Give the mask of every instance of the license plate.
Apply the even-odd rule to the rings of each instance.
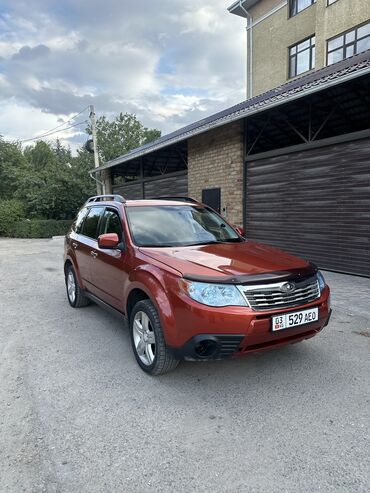
[[[276,316],[272,318],[272,330],[277,331],[286,329],[298,326],[303,325],[317,321],[319,316],[319,311],[317,307],[312,309],[296,312],[288,313]]]

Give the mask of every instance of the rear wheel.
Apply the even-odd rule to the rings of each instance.
[[[178,364],[178,360],[173,357],[168,348],[165,342],[159,317],[156,309],[150,300],[144,300],[138,302],[134,307],[130,319],[130,329],[132,346],[137,362],[144,371],[152,375],[158,375],[166,373],[175,369]]]
[[[69,265],[66,269],[65,280],[66,283],[67,297],[70,305],[75,308],[86,306],[90,304],[90,300],[84,295],[78,283],[77,277],[74,270],[73,266]]]

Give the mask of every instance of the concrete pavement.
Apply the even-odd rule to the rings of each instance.
[[[181,363],[175,372],[158,378],[149,377],[139,369],[132,354],[127,330],[120,320],[94,305],[74,311],[67,303],[62,272],[62,240],[1,240],[0,244],[0,311],[0,492],[7,492],[192,492],[366,492],[370,490],[369,466],[370,348],[370,280],[330,273],[325,275],[331,285],[334,313],[330,326],[313,340],[237,361],[206,363]]]

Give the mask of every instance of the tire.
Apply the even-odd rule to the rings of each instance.
[[[178,365],[179,361],[173,357],[168,348],[165,341],[158,313],[153,303],[149,300],[142,300],[135,305],[132,311],[129,324],[132,347],[136,359],[140,367],[146,372],[151,375],[161,375],[169,372],[175,369]]]
[[[74,270],[73,266],[71,264],[66,268],[65,279],[67,294],[67,298],[70,305],[74,308],[78,308],[86,306],[90,304],[90,300],[84,295],[78,283],[77,277]]]

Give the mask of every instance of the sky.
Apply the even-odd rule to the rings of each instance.
[[[40,135],[69,120],[77,113],[84,111],[69,124],[82,122],[88,118],[87,105],[95,104],[97,116],[105,115],[110,119],[120,112],[135,113],[145,126],[159,129],[165,134],[198,120],[245,99],[245,37],[244,20],[228,13],[227,8],[233,1],[217,0],[0,0],[0,135],[9,140],[23,140]],[[84,124],[53,135],[75,149],[86,140]]]

